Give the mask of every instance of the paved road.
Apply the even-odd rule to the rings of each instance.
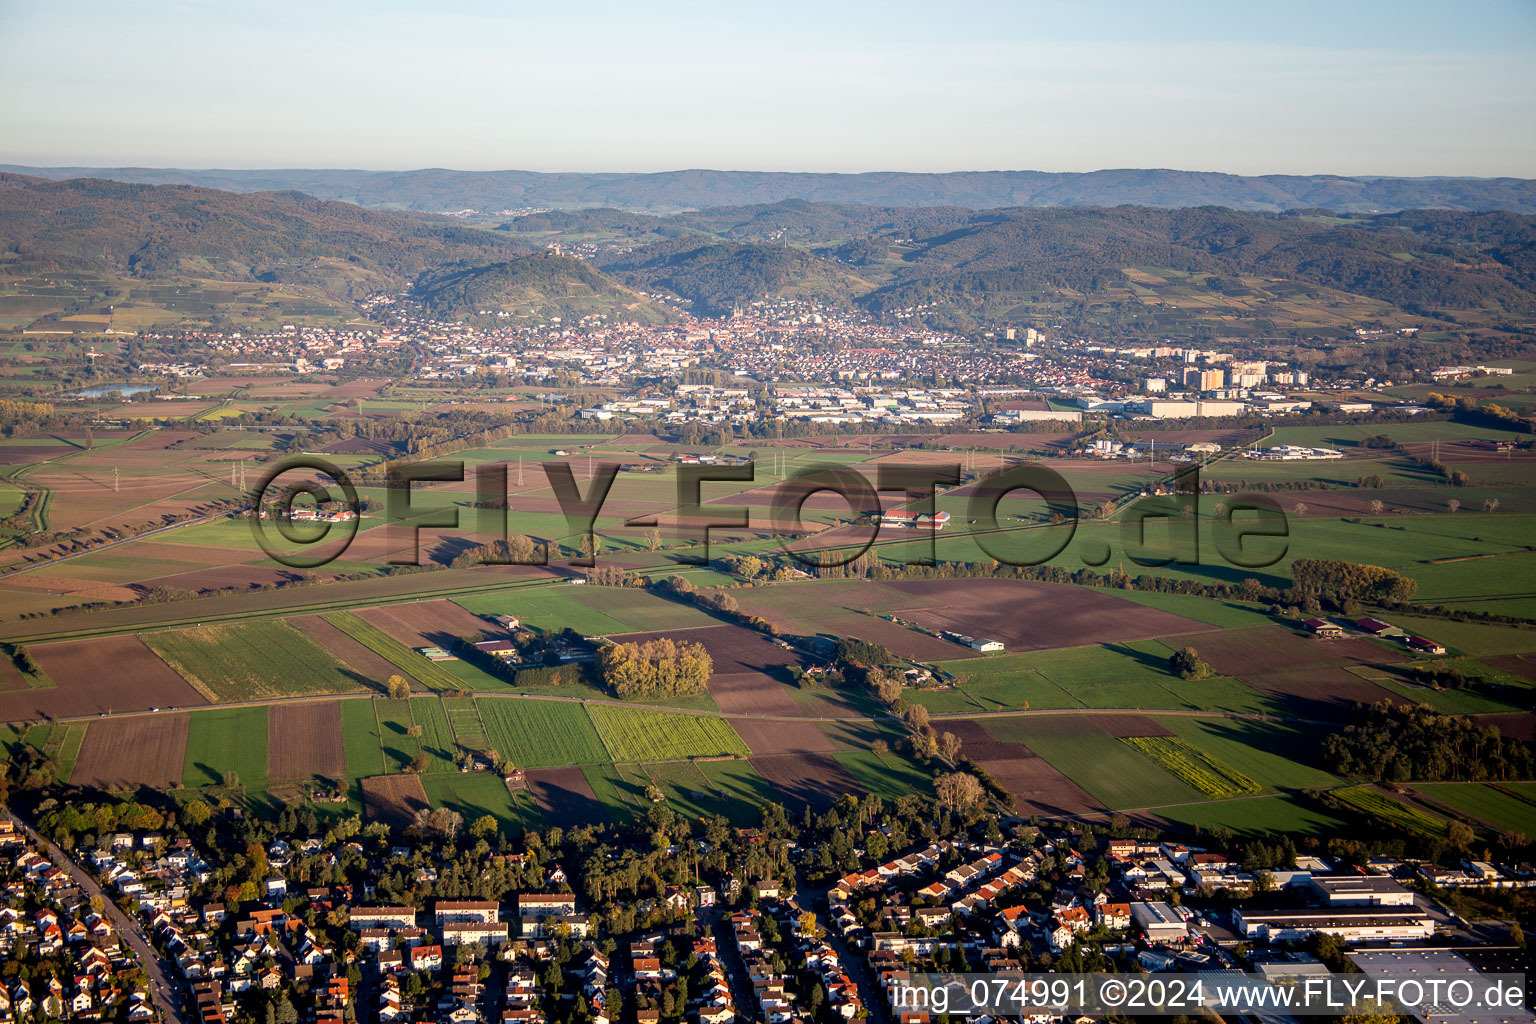
[[[200,1024],[192,1017],[185,1014],[178,982],[172,980],[169,963],[154,951],[138,923],[124,914],[85,871],[56,846],[44,840],[26,823],[13,817],[14,821],[45,851],[54,864],[69,874],[88,896],[101,896],[108,917],[122,940],[126,942],[144,967],[151,986],[151,1000],[162,1012],[168,1024]]]
[[[849,947],[835,927],[831,917],[827,890],[819,888],[811,891],[809,906],[824,932],[827,943],[837,954],[869,1013],[869,1020],[876,1024],[890,1024],[884,998],[877,977],[870,968],[866,955]]]

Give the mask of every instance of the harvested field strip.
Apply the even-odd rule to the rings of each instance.
[[[517,767],[542,768],[600,763],[611,760],[583,705],[577,703],[558,701],[526,701],[511,699],[482,698],[476,701],[493,749]]]
[[[268,728],[269,708],[263,706],[202,710],[191,715],[182,784],[187,788],[223,785],[231,772],[249,792],[256,792],[268,784]]]
[[[364,777],[360,783],[366,815],[370,821],[379,821],[399,827],[410,825],[417,811],[429,809],[430,804],[421,779],[413,775]]]
[[[86,733],[87,724],[82,722],[69,723],[54,731],[49,744],[49,756],[53,759],[56,766],[56,778],[63,783],[67,783],[78,759]]]
[[[550,825],[562,827],[574,827],[603,821],[607,817],[581,767],[569,766],[536,770],[528,773],[529,790],[545,821]]]
[[[374,700],[373,704],[378,724],[386,771],[397,772],[409,766],[414,758],[421,752],[418,740],[410,735],[410,729],[415,725],[410,702],[399,700]]]
[[[392,638],[381,629],[349,612],[324,613],[321,618],[369,650],[398,668],[408,677],[413,677],[431,689],[440,691],[460,689],[462,684],[438,664],[430,661]]]
[[[364,689],[355,673],[284,620],[267,620],[242,624],[209,626],[144,635],[145,643],[212,702],[237,701]]]
[[[418,690],[423,688],[408,672],[363,644],[320,615],[294,617],[288,622],[303,631],[324,649],[383,689],[390,675],[401,674]]]
[[[268,726],[268,774],[271,781],[296,781],[318,778],[338,780],[346,777],[345,743],[340,701],[279,702],[270,707]]]
[[[1258,783],[1214,758],[1176,738],[1143,736],[1121,738],[1123,742],[1147,755],[1172,774],[1209,796],[1219,799],[1260,793],[1263,789]]]
[[[1447,826],[1446,821],[1425,811],[1392,798],[1369,786],[1363,785],[1332,790],[1329,795],[1349,807],[1367,816],[1409,832],[1435,837],[1444,836]]]
[[[641,709],[630,709],[596,705],[587,708],[591,718],[613,761],[660,761],[695,757],[734,754],[746,757],[750,752],[748,747],[724,719]]]
[[[457,744],[467,750],[478,751],[489,749],[490,740],[474,698],[445,698],[441,698],[441,703]]]
[[[358,779],[379,774],[384,771],[384,761],[381,738],[372,700],[353,699],[341,702],[343,740],[348,779]]]
[[[181,789],[190,714],[182,713],[104,719],[91,723],[73,774],[73,784],[107,790],[145,786],[158,789]]]
[[[436,697],[422,697],[411,700],[410,708],[415,723],[421,727],[422,732],[418,742],[422,752],[427,754],[430,760],[428,773],[456,771],[455,758],[457,753],[453,730],[444,709],[442,700]]]

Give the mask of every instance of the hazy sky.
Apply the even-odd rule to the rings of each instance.
[[[0,0],[0,162],[48,165],[645,170],[691,167],[832,171],[1161,167],[1253,173],[1536,175],[1536,0],[1221,3],[1081,2],[1074,3],[818,2],[469,2],[438,0],[204,2]]]

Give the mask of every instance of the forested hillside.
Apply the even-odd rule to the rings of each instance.
[[[1170,169],[1107,169],[1087,172],[967,171],[944,173],[875,172],[856,174],[795,173],[690,169],[655,173],[542,173],[516,170],[465,171],[437,168],[404,171],[310,170],[190,170],[166,168],[34,168],[11,166],[3,169],[56,179],[92,177],[147,184],[187,184],[242,192],[299,190],[308,194],[381,208],[442,212],[470,209],[487,215],[515,207],[613,207],[625,210],[666,213],[699,208],[773,203],[785,200],[913,207],[962,206],[974,209],[1137,205],[1175,208],[1211,205],[1262,211],[1316,208],[1365,213],[1424,208],[1536,212],[1536,181],[1514,178],[1402,178],[1330,175],[1243,175]]]

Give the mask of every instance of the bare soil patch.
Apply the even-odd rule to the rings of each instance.
[[[581,769],[576,767],[564,767],[529,770],[526,774],[529,789],[547,824],[564,828],[604,821],[608,817]]]
[[[1024,815],[1069,816],[1108,811],[1105,807],[1079,786],[1042,758],[1032,756],[977,762],[997,784],[1015,797],[1015,812]]]
[[[74,784],[102,789],[148,787],[159,789],[176,789],[181,786],[190,718],[188,714],[157,714],[109,718],[90,723],[71,780]]]
[[[367,777],[360,781],[365,813],[369,821],[379,821],[395,827],[405,827],[412,823],[418,811],[430,809],[430,804],[419,776],[410,774]]]
[[[836,749],[835,742],[813,723],[735,718],[727,720],[754,755],[795,754],[829,752]]]
[[[1010,651],[1030,651],[1212,631],[1211,625],[1149,607],[1138,605],[1093,590],[1067,585],[1012,580],[963,578],[891,582],[885,585],[910,594],[921,601],[923,606],[902,610],[900,615],[935,631],[948,631],[1002,641]]]
[[[950,732],[962,741],[961,755],[978,763],[985,761],[1012,759],[1037,756],[1027,746],[1021,743],[997,740],[979,721],[956,719],[941,719],[933,722],[933,727],[940,732]]]
[[[1164,737],[1174,735],[1170,730],[1148,717],[1134,714],[1093,714],[1085,717],[1099,730],[1117,738],[1142,737]]]
[[[720,710],[730,714],[788,716],[802,716],[806,713],[797,705],[789,694],[786,685],[760,673],[743,673],[730,675],[714,675],[707,683],[708,692]]]
[[[1536,682],[1536,654],[1487,656],[1483,660],[1494,667],[1531,682]]]
[[[308,615],[288,619],[289,623],[298,628],[328,652],[365,677],[376,680],[381,689],[392,675],[400,675],[411,683],[413,690],[426,693],[428,688],[396,666],[375,653],[318,615]]]
[[[0,720],[15,721],[44,717],[61,717],[176,707],[203,706],[209,703],[179,675],[133,635],[122,635],[30,645],[28,650],[57,685],[51,689],[27,689],[0,694]]]
[[[1350,665],[1390,664],[1407,660],[1407,653],[1360,636],[1326,639],[1300,635],[1279,626],[1262,626],[1215,632],[1191,640],[1194,646],[1218,674],[1235,676],[1260,691],[1282,700],[1292,712],[1304,718],[1331,719],[1352,713],[1357,704],[1374,704],[1385,699],[1404,706],[1413,702],[1348,671]]]
[[[274,781],[295,781],[318,777],[337,779],[346,778],[344,745],[339,701],[274,703],[269,710],[268,765],[269,778]]]
[[[1478,724],[1495,726],[1503,736],[1528,742],[1536,741],[1536,715],[1521,712],[1513,713],[1475,716],[1475,720]]]
[[[615,641],[642,643],[649,640],[665,637],[679,643],[686,642],[702,644],[711,655],[715,673],[719,675],[761,674],[773,677],[788,678],[784,670],[787,666],[803,664],[800,653],[778,646],[761,633],[731,624],[675,630],[613,635]]]
[[[823,753],[758,756],[750,757],[750,764],[784,799],[787,809],[797,812],[807,807],[823,812],[843,793],[861,794],[865,791],[832,756]]]
[[[356,614],[383,630],[396,640],[410,647],[452,645],[459,637],[480,635],[491,630],[488,622],[446,599],[360,609]]]

